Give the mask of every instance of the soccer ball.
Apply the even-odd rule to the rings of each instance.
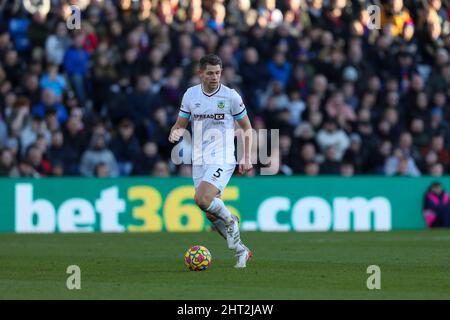
[[[184,260],[187,267],[192,271],[203,271],[207,269],[211,264],[212,259],[211,254],[207,248],[203,246],[198,245],[190,248],[186,251]]]

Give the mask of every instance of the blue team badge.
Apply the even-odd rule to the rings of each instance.
[[[225,106],[225,102],[223,101],[219,101],[217,105],[218,108],[223,109]]]

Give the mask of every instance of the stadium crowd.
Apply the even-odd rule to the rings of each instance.
[[[254,129],[280,129],[280,148],[271,155],[273,161],[279,161],[281,175],[313,175],[326,174],[348,176],[363,174],[396,176],[443,175],[450,173],[450,1],[432,0],[413,1],[409,0],[368,1],[362,0],[191,0],[82,0],[78,1],[48,0],[40,7],[15,6],[16,1],[0,2],[0,176],[127,176],[132,175],[191,176],[190,165],[175,166],[170,160],[171,145],[168,141],[168,131],[176,118],[182,96],[187,87],[200,82],[195,70],[199,60],[205,53],[216,53],[224,60],[222,82],[238,91],[243,97]],[[373,3],[380,6],[380,28],[374,28],[367,7]],[[70,7],[74,3],[82,10],[79,28]],[[252,174],[258,174],[259,166],[255,166]]]

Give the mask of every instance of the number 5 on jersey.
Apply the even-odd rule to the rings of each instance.
[[[214,177],[219,178],[221,173],[221,172],[224,170],[220,168],[216,170],[216,171],[213,175]]]

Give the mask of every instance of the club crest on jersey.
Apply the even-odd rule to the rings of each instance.
[[[225,102],[224,101],[220,101],[217,103],[217,107],[221,109],[223,109],[225,106]]]

